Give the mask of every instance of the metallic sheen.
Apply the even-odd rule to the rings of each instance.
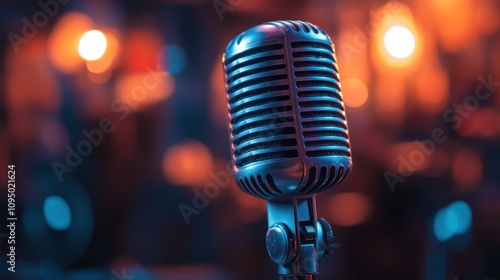
[[[250,194],[265,199],[270,199],[317,193],[328,189],[341,182],[349,172],[352,165],[348,131],[334,48],[328,35],[322,30],[314,25],[300,21],[273,21],[253,27],[240,34],[229,43],[222,58],[225,75],[232,156],[236,182],[241,189]]]

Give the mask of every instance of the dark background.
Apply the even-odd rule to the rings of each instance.
[[[263,239],[267,228],[265,202],[245,194],[228,178],[229,148],[221,57],[226,44],[237,34],[254,25],[277,19],[300,19],[323,27],[335,43],[350,131],[354,169],[341,185],[318,196],[318,213],[334,225],[336,247],[333,256],[321,263],[319,279],[500,279],[500,2],[491,0],[340,1],[191,0],[187,1],[41,1],[42,5],[34,1],[1,1],[0,6],[1,35],[0,40],[0,165],[2,182],[7,182],[7,165],[16,164],[16,273],[7,271],[7,228],[0,227],[0,276],[4,279],[139,279],[276,279],[276,269],[267,256]],[[415,50],[405,59],[392,58],[384,46],[384,33],[394,25],[405,26],[415,37]],[[90,29],[101,30],[109,42],[103,57],[87,63],[77,52],[81,36]],[[7,218],[7,184],[1,183],[2,200],[1,221]],[[90,144],[85,132],[92,134],[97,144]],[[86,155],[67,157],[82,148]],[[179,208],[193,212],[184,218]],[[433,133],[442,133],[432,142]]]

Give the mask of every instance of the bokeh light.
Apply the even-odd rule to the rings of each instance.
[[[170,97],[175,87],[175,80],[168,74],[166,72],[150,69],[150,72],[124,73],[118,76],[115,87],[116,95],[124,104],[128,106],[131,111],[139,111],[145,108],[146,106],[151,105],[166,99],[166,98]]]
[[[106,46],[105,51],[101,57],[95,60],[87,60],[86,63],[87,69],[91,72],[96,74],[100,74],[104,73],[117,64],[118,57],[120,53],[120,44],[117,33],[116,31],[102,31],[106,38]]]
[[[480,33],[480,28],[475,18],[477,14],[477,7],[484,1],[468,0],[453,1],[447,0],[428,0],[420,2],[426,9],[426,18],[433,23],[433,32],[439,41],[440,45],[446,50],[450,52],[456,52],[469,48],[472,42],[476,41]],[[482,18],[486,20],[488,18]]]
[[[393,79],[407,77],[415,72],[420,66],[426,40],[422,33],[420,23],[416,20],[410,7],[402,3],[392,4],[388,3],[378,9],[373,11],[374,14],[383,14],[391,10],[391,5],[396,5],[399,7],[397,12],[393,13],[386,17],[381,22],[375,30],[372,36],[376,39],[371,41],[371,59],[376,70],[381,74],[392,75]],[[398,67],[398,71],[393,70]]]
[[[353,226],[359,224],[363,222],[367,219],[372,208],[372,203],[365,194],[353,192],[348,193],[343,193],[337,194],[331,197],[329,201],[329,206],[328,211],[330,215],[333,224],[341,226]]]
[[[123,45],[123,52],[131,55],[123,56],[123,61],[121,67],[123,70],[133,72],[139,72],[144,71],[149,67],[156,67],[156,65],[160,64],[158,58],[158,54],[165,44],[162,39],[162,35],[155,28],[143,26],[142,27],[129,29],[124,39]]]
[[[384,45],[388,53],[392,56],[396,58],[403,59],[409,57],[413,52],[415,48],[415,40],[414,36],[411,31],[407,28],[402,26],[393,26],[387,30],[384,36]]]
[[[414,80],[413,78],[416,98],[424,114],[431,115],[441,113],[446,105],[449,98],[449,78],[447,73],[441,67],[427,67],[415,74]]]
[[[284,10],[281,1],[247,1],[231,12],[218,5],[206,10],[206,0],[128,2],[124,1],[75,1],[66,5],[47,0],[41,7],[20,3],[2,5],[3,20],[9,34],[4,38],[3,68],[5,101],[0,113],[0,163],[16,165],[23,196],[17,257],[28,252],[27,258],[17,259],[22,279],[84,279],[134,276],[138,278],[207,279],[211,266],[229,274],[212,279],[269,279],[276,276],[275,266],[267,260],[264,239],[267,218],[266,200],[248,195],[236,186],[228,147],[226,87],[221,59],[225,46],[234,36],[252,25],[249,19],[282,18],[289,14],[322,27],[332,38],[354,155],[355,171],[335,190],[318,194],[318,213],[338,229],[335,236],[350,253],[340,263],[322,266],[320,274],[327,280],[337,275],[361,279],[368,272],[374,278],[402,279],[431,271],[432,277],[498,278],[497,260],[500,184],[498,179],[500,126],[500,32],[500,6],[498,0],[346,1],[295,2]],[[239,55],[244,66],[269,73],[269,79],[249,80],[240,86],[256,86],[243,93],[263,100],[247,106],[271,103],[274,90],[272,58],[276,54],[311,62],[310,66],[323,64],[320,49],[299,53],[263,47]],[[431,141],[438,129],[445,133],[446,142]],[[456,245],[470,245],[464,254],[455,254]],[[114,131],[107,133],[100,126],[110,120]],[[326,77],[313,86],[328,86]],[[188,219],[180,206],[190,207]],[[55,170],[58,162],[63,166],[62,175]],[[194,264],[202,264],[193,277]],[[319,132],[316,137],[336,134]],[[319,91],[309,95],[326,95]]]
[[[58,196],[50,196],[45,199],[43,207],[43,211],[45,219],[50,228],[57,230],[64,230],[68,229],[71,223],[71,212],[70,208],[68,204],[62,197]]]
[[[465,191],[469,191],[478,188],[482,179],[483,175],[483,162],[480,156],[476,152],[469,150],[462,150],[457,152],[454,158],[452,165],[452,173],[453,179],[456,185],[460,190]]]
[[[363,106],[366,102],[368,98],[368,88],[364,82],[357,78],[348,78],[342,81],[342,86],[343,100],[346,106],[350,107],[355,108]]]
[[[187,142],[173,146],[166,150],[163,157],[163,172],[166,179],[170,182],[178,186],[201,187],[210,179],[209,174],[213,169],[213,159],[210,150],[200,142],[191,140]]]
[[[457,201],[438,211],[434,218],[433,225],[435,237],[440,241],[445,241],[457,235],[467,232],[470,228],[472,221],[472,212],[468,204],[463,201]]]
[[[106,36],[102,32],[98,30],[90,30],[83,35],[80,40],[78,47],[78,51],[81,57],[87,60],[91,61],[96,60],[103,56],[106,50],[107,42]]]
[[[71,12],[62,16],[60,20],[56,24],[49,38],[48,45],[48,55],[53,65],[60,71],[67,74],[76,72],[83,64],[84,62],[78,52],[79,43],[81,38],[88,30],[92,29],[94,24],[92,19],[83,13],[75,12]]]
[[[186,55],[184,51],[180,46],[174,45],[167,45],[163,47],[159,54],[159,59],[163,67],[168,73],[173,74],[177,74],[183,71],[185,67],[186,63]]]

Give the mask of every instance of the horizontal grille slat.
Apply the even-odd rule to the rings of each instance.
[[[283,44],[272,44],[274,45],[269,45],[253,48],[245,51],[241,53],[235,55],[225,60],[225,64],[228,65],[232,63],[234,61],[244,57],[250,56],[261,53],[266,52],[282,49],[283,49]]]
[[[330,87],[336,89],[340,91],[340,88],[339,83],[329,81],[313,80],[311,81],[297,81],[296,83],[298,88],[311,87]]]
[[[229,107],[233,152],[236,159],[235,163],[238,167],[255,162],[271,159],[276,159],[298,157],[296,133],[296,126],[294,122],[293,109],[288,78],[287,66],[284,60],[284,45],[280,43],[264,46],[254,47],[227,59],[225,63],[226,69],[227,98]],[[271,194],[268,187],[257,178],[245,183],[256,192]]]
[[[244,71],[233,75],[227,80],[227,84],[231,84],[234,81],[243,77],[244,77],[261,73],[266,72],[277,70],[286,69],[286,65],[284,64],[277,64],[279,65],[274,65],[265,67],[261,67],[250,70]]]
[[[298,97],[300,98],[319,97],[331,97],[340,100],[342,100],[342,98],[340,94],[337,90],[336,87],[334,90],[330,91],[321,90],[303,91],[299,91],[298,93]]]
[[[231,108],[230,113],[237,113],[235,112],[241,111],[248,108],[260,106],[268,104],[270,104],[282,101],[290,100],[290,96],[289,95],[286,95],[282,96],[272,97],[268,98],[258,99],[254,101],[243,103],[238,106],[233,106],[235,107]]]
[[[310,58],[308,57],[317,58],[323,58],[335,61],[333,56],[330,54],[322,52],[312,51],[298,51],[296,52],[292,52],[292,57],[295,58],[303,58],[305,57]]]
[[[251,87],[260,84],[276,81],[283,80],[287,79],[288,75],[286,74],[281,74],[277,75],[269,76],[266,77],[253,79],[245,82],[239,83],[237,85],[231,86],[228,89],[228,94],[230,95],[235,92],[243,88]]]
[[[240,145],[243,142],[251,141],[252,140],[262,138],[267,138],[284,135],[285,136],[297,133],[294,127],[284,127],[282,128],[273,130],[269,130],[259,131],[253,133],[249,133],[243,136],[239,137],[235,137],[233,141],[236,146]]]
[[[260,95],[271,93],[278,91],[284,91],[289,89],[289,86],[290,85],[286,84],[284,85],[270,86],[256,89],[251,91],[243,92],[240,93],[231,97],[230,96],[229,102],[231,105],[235,104],[244,99],[246,99]]]
[[[347,139],[348,137],[347,133],[339,131],[332,130],[330,131],[304,131],[303,134],[304,138],[308,138],[325,137],[331,137],[329,136],[337,137],[341,137]]]
[[[305,119],[309,118],[328,117],[332,117],[341,119],[345,119],[345,117],[342,113],[334,111],[312,111],[310,112],[301,112],[300,114],[301,118]]]
[[[236,124],[234,125],[232,133],[233,135],[237,135],[245,131],[256,128],[268,126],[273,126],[269,129],[273,129],[277,126],[282,125],[286,125],[289,123],[294,121],[294,120],[293,116],[289,115],[291,116],[281,116],[280,118],[272,119],[268,119],[259,121],[255,121],[247,124],[236,126]]]
[[[301,42],[292,42],[291,45],[292,48],[315,48],[324,49],[333,52],[333,50],[331,46],[329,45],[317,42],[308,42],[305,41]]]
[[[276,149],[284,147],[290,147],[297,146],[297,140],[294,138],[287,138],[289,139],[285,139],[273,141],[264,141],[260,143],[256,144],[249,145],[243,148],[237,149],[236,148],[235,155],[238,156],[243,155],[253,151],[259,150],[272,149]]]
[[[347,125],[346,127],[345,123],[336,121],[305,121],[302,123],[302,127],[304,128],[319,127],[340,127],[347,130]]]
[[[323,100],[321,101],[303,101],[299,102],[299,107],[302,108],[317,108],[315,107],[324,108],[335,108],[341,110],[339,111],[343,111],[344,109],[340,103],[329,100]]]
[[[298,156],[298,150],[286,150],[288,151],[272,152],[268,152],[238,159],[235,164],[239,167],[254,162],[255,162],[274,159],[297,158]]]
[[[333,69],[337,72],[338,72],[334,64],[330,62],[312,61],[296,61],[292,63],[295,68],[310,67],[323,67]]]
[[[282,60],[285,56],[282,54],[278,54],[276,55],[272,55],[261,57],[260,57],[243,62],[237,64],[231,65],[229,65],[226,70],[227,75],[229,75],[233,72],[237,70],[251,65],[278,60]]]
[[[350,148],[348,143],[346,141],[330,140],[315,140],[311,141],[305,141],[305,146],[308,147],[316,147],[335,146],[333,147],[340,146]]]
[[[330,78],[336,80],[338,79],[337,76],[336,76],[330,72],[326,71],[296,71],[295,74],[296,77],[325,77]]]
[[[334,156],[351,156],[350,152],[342,150],[319,150],[317,151],[306,151],[306,156],[309,157],[315,157]]]
[[[293,110],[291,106],[283,106],[281,107],[277,107],[271,108],[252,111],[242,114],[238,116],[234,116],[230,123],[234,124],[249,119],[277,113],[281,113]]]

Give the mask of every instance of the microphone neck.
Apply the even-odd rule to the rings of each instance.
[[[268,220],[269,228],[266,238],[266,245],[269,254],[274,262],[278,264],[278,274],[288,277],[283,279],[289,280],[296,279],[313,279],[311,278],[289,278],[291,277],[308,277],[309,274],[314,275],[318,273],[318,257],[322,241],[319,235],[322,231],[319,227],[316,211],[315,195],[294,196],[277,200],[269,200],[267,204],[268,208]]]

